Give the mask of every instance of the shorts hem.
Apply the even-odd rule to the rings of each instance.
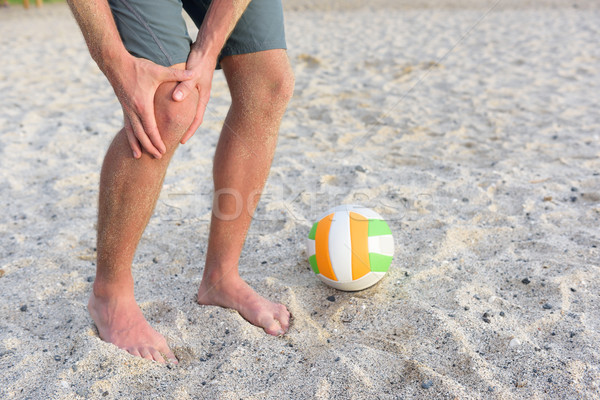
[[[182,63],[187,63],[188,58],[189,54],[182,58],[173,57],[173,59],[174,63],[170,66]]]
[[[286,43],[279,41],[273,41],[257,44],[248,45],[240,46],[226,46],[221,50],[220,58],[232,55],[237,55],[246,54],[276,49],[287,49]]]
[[[225,46],[222,50],[219,56],[217,65],[217,69],[221,69],[220,62],[225,57],[239,55],[248,54],[277,49],[287,50],[287,44],[279,40],[276,41],[266,42],[265,43],[249,45],[241,46],[238,45],[229,47]]]

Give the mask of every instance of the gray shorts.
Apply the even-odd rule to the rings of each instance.
[[[188,33],[182,14],[183,8],[199,28],[201,26],[211,0],[109,0],[110,7],[122,40],[127,50],[134,56],[147,59],[163,66],[168,66],[186,62],[189,54],[192,41]],[[218,63],[225,56],[244,54],[273,49],[286,49],[282,5],[281,0],[252,0],[226,42],[219,56]]]

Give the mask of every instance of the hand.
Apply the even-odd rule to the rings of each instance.
[[[141,147],[156,158],[160,159],[167,149],[159,133],[154,112],[154,97],[159,86],[164,82],[183,81],[191,78],[192,72],[164,67],[144,59],[132,57],[127,58],[115,68],[111,69],[107,76],[122,106],[124,114],[124,126],[127,138],[135,158],[140,158],[142,153]]]
[[[191,72],[191,77],[187,80],[181,82],[174,90],[172,98],[176,101],[182,101],[188,96],[191,91],[198,90],[199,97],[196,114],[194,120],[181,139],[180,143],[185,144],[189,138],[191,138],[202,122],[206,107],[210,97],[210,93],[216,61],[215,57],[205,57],[195,52],[191,52],[186,65],[186,71]]]

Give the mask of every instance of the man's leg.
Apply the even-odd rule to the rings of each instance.
[[[216,305],[236,309],[244,318],[273,335],[283,334],[289,327],[289,313],[285,306],[271,302],[260,296],[241,279],[238,273],[238,261],[253,214],[268,175],[276,144],[280,122],[293,91],[294,79],[285,50],[278,49],[242,55],[225,57],[221,62],[231,92],[232,104],[226,119],[215,153],[213,172],[215,194],[205,269],[198,293],[199,304]],[[233,217],[237,218],[220,218],[218,214]]]
[[[170,99],[177,82],[161,84],[155,96],[155,110],[158,128],[168,150],[159,161],[146,152],[137,160],[133,158],[124,130],[118,133],[107,152],[101,172],[99,206],[97,256],[97,272],[88,308],[102,339],[130,352],[134,355],[163,362],[162,353],[174,360],[174,355],[169,349],[165,339],[148,324],[135,300],[131,265],[137,245],[152,213],[159,195],[168,164],[180,139],[194,117],[197,103],[197,94],[190,95],[185,101],[178,103]],[[185,69],[185,64],[178,64],[178,68]]]

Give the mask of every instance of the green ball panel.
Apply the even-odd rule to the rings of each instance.
[[[318,222],[315,222],[312,227],[310,232],[309,233],[308,238],[315,241],[316,233]]]
[[[392,256],[384,255],[376,253],[369,253],[369,258],[371,269],[371,271],[376,272],[387,272],[391,264],[393,258]]]
[[[370,237],[372,236],[391,235],[391,231],[386,221],[377,219],[369,220],[368,229],[368,236]]]
[[[317,255],[311,255],[309,258],[309,262],[313,271],[315,274],[319,274],[319,270],[317,265],[316,256]]]

